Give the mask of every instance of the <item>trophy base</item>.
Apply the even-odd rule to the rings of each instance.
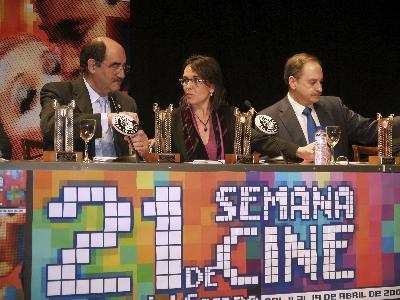
[[[225,154],[225,164],[258,164],[259,162],[259,154],[250,155],[234,154]]]
[[[146,162],[159,163],[179,163],[180,161],[180,154],[178,153],[147,153],[145,158]]]
[[[368,163],[371,164],[383,165],[386,164],[400,164],[400,157],[387,157],[373,156],[369,156],[368,159]]]
[[[75,162],[82,161],[83,159],[83,154],[80,152],[65,152],[47,151],[43,151],[43,161],[50,162]]]

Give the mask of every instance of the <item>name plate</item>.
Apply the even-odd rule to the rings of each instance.
[[[393,157],[380,157],[380,160],[381,164],[394,164],[395,162],[395,158]]]
[[[149,153],[147,154],[146,155],[146,162],[150,162],[169,163],[179,163],[180,161],[180,154],[178,153]]]
[[[244,164],[258,164],[259,162],[259,154],[250,155],[236,154],[225,154],[225,163],[228,164],[239,164],[237,163]]]
[[[60,162],[60,161],[64,162],[68,162],[72,161],[76,162],[77,160],[77,153],[73,152],[56,152],[56,161]]]
[[[66,152],[44,151],[43,154],[43,161],[52,162],[78,162],[82,161],[82,153],[80,152]]]

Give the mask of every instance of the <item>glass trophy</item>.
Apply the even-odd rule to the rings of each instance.
[[[171,115],[173,110],[173,106],[174,105],[170,104],[167,109],[161,110],[158,104],[154,102],[153,106],[153,110],[155,114],[155,137],[154,152],[150,153],[146,156],[146,161],[151,162],[180,162],[180,153],[171,153],[172,150],[171,145]]]
[[[49,152],[44,154],[44,160],[55,161],[78,161],[78,154],[73,151],[74,147],[73,115],[73,111],[75,107],[75,100],[71,100],[70,104],[64,105],[60,105],[56,99],[54,99],[53,106],[55,111],[54,138],[54,152]],[[81,158],[81,154],[79,157]]]
[[[378,156],[371,156],[367,159],[369,159],[369,163],[374,164],[395,164],[395,159],[392,154],[392,149],[393,137],[392,132],[394,115],[390,114],[388,118],[383,118],[381,114],[377,112],[378,130]]]
[[[251,154],[251,138],[252,122],[252,118],[255,112],[254,108],[251,107],[248,112],[240,112],[238,108],[234,108],[235,124],[234,149],[234,154],[225,154],[225,163],[229,164],[240,163],[259,163],[259,154]]]

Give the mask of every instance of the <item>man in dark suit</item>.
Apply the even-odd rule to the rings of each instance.
[[[342,155],[352,159],[351,144],[372,145],[376,145],[378,140],[377,133],[377,120],[364,117],[356,113],[343,104],[340,98],[329,96],[321,96],[322,92],[323,72],[319,59],[309,54],[303,53],[299,53],[289,58],[286,63],[284,73],[284,80],[288,88],[288,94],[282,99],[276,103],[262,110],[259,114],[268,115],[278,123],[278,136],[292,142],[303,146],[311,142],[313,134],[308,134],[308,121],[314,122],[313,126],[326,126],[335,125],[340,126],[342,132],[339,143],[334,148],[335,157]],[[395,116],[393,131],[395,133],[400,133],[400,118]],[[309,112],[312,118],[307,120]]]
[[[75,99],[74,120],[74,151],[83,151],[84,147],[83,141],[79,136],[79,124],[82,119],[96,119],[95,135],[89,144],[89,156],[123,156],[129,154],[129,146],[124,136],[112,128],[112,119],[116,113],[126,114],[138,122],[137,107],[133,98],[125,95],[119,91],[127,69],[125,52],[122,46],[111,38],[101,37],[95,39],[83,46],[80,56],[80,64],[82,75],[76,80],[72,81],[54,82],[44,85],[41,90],[40,97],[42,109],[40,115],[40,125],[44,138],[44,150],[53,150],[54,128],[54,98],[61,105],[65,105]],[[142,129],[131,138],[135,150],[142,156],[149,151],[148,138]]]

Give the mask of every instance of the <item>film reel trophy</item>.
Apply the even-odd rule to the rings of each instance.
[[[235,120],[235,126],[234,149],[234,154],[225,154],[225,163],[228,164],[243,163],[250,164],[259,162],[259,154],[252,154],[250,145],[251,141],[252,119],[255,112],[254,108],[252,107],[246,112],[240,112],[238,108],[235,108],[234,112]]]
[[[161,110],[158,104],[154,102],[153,106],[153,110],[155,114],[155,138],[154,153],[148,153],[146,156],[146,162],[167,162],[171,163],[176,162],[180,162],[180,153],[171,153],[171,115],[174,105],[170,104],[167,109]]]
[[[381,114],[377,112],[378,130],[378,156],[369,156],[367,161],[371,164],[391,164],[400,163],[395,161],[395,156],[394,158],[392,154],[393,138],[392,130],[393,126],[393,121],[394,115],[390,114],[387,118],[383,118]]]

